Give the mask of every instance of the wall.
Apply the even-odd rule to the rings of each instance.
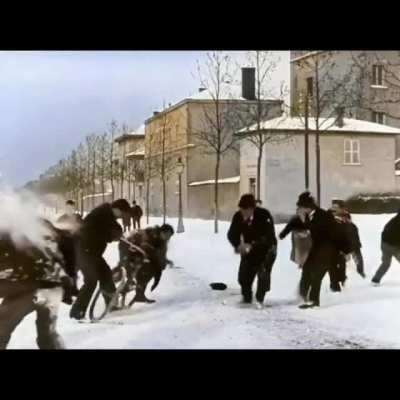
[[[188,187],[189,204],[190,204],[186,215],[191,218],[212,219],[214,218],[214,185],[210,184],[205,185]],[[237,205],[239,200],[239,184],[234,183],[232,184],[219,184],[219,191],[220,220],[230,220],[237,209]]]
[[[320,138],[321,144],[321,207],[330,207],[332,198],[346,198],[358,193],[379,192],[394,192],[398,186],[394,172],[395,146],[395,135],[378,135],[322,134]],[[291,137],[290,141],[276,145],[267,144],[262,167],[261,188],[262,195],[261,199],[274,215],[291,215],[294,211],[297,197],[305,189],[304,166],[304,136],[297,134]],[[256,154],[250,144],[243,142],[242,146],[241,175],[241,193],[248,192],[247,179],[254,175],[254,162]],[[344,138],[360,139],[361,166],[348,166],[343,164],[344,154]],[[310,175],[311,191],[316,194],[315,171],[315,136],[310,134]]]

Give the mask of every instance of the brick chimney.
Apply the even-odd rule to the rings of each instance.
[[[342,128],[344,125],[344,114],[345,108],[343,107],[337,107],[336,110],[336,126],[339,126],[337,127]]]
[[[256,100],[255,91],[255,68],[249,67],[245,68],[242,68],[242,97],[247,100]]]

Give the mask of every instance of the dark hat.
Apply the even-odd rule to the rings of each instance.
[[[223,283],[219,282],[214,282],[216,283],[211,283],[210,286],[213,290],[225,290],[227,289],[227,285]]]
[[[174,235],[174,231],[173,227],[169,224],[163,224],[160,228],[161,231],[164,232],[169,232],[172,234],[170,235]]]
[[[297,206],[300,207],[311,208],[315,208],[316,206],[316,204],[314,198],[312,197],[310,192],[306,191],[299,195],[298,201],[297,202]]]
[[[256,206],[256,200],[253,194],[245,194],[243,195],[242,195],[238,204],[238,207],[244,209],[255,208]]]
[[[114,208],[118,209],[123,212],[130,212],[131,210],[131,208],[127,200],[126,200],[122,198],[114,201],[111,205],[112,208]]]

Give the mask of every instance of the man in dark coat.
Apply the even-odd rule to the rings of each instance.
[[[151,292],[156,288],[161,278],[162,272],[170,262],[167,257],[168,242],[175,232],[170,224],[165,224],[160,227],[159,226],[151,227],[133,233],[126,239],[131,243],[141,248],[146,254],[147,261],[143,255],[130,250],[128,244],[121,241],[119,245],[120,257],[120,262],[127,269],[129,281],[135,274],[136,286],[136,295],[132,302],[141,302],[152,303],[156,301],[146,298],[145,293],[146,289],[149,282],[154,278],[154,282],[151,288]]]
[[[300,195],[298,200],[297,205],[307,216],[305,223],[299,223],[298,229],[308,229],[311,234],[312,244],[311,249],[302,269],[302,275],[300,283],[300,294],[306,302],[299,307],[304,308],[320,306],[320,289],[323,278],[327,271],[337,267],[339,250],[347,251],[345,248],[345,238],[341,237],[336,228],[336,224],[333,215],[317,206],[314,199],[308,191]]]
[[[274,223],[273,219],[269,211],[264,208],[257,207],[255,197],[251,194],[246,194],[241,197],[238,206],[240,210],[234,214],[227,236],[229,241],[234,248],[236,253],[241,255],[238,280],[241,287],[243,298],[243,303],[252,303],[252,287],[255,277],[258,277],[257,284],[256,299],[258,303],[258,308],[262,307],[266,292],[270,291],[270,277],[272,268],[276,258],[277,250],[277,242],[275,234]]]
[[[106,203],[101,205],[93,209],[84,219],[81,227],[75,234],[75,248],[77,260],[77,265],[84,277],[84,283],[79,292],[78,297],[73,306],[70,313],[71,318],[80,319],[84,318],[89,303],[98,281],[106,304],[109,303],[116,289],[113,281],[111,269],[103,257],[103,255],[108,243],[118,240],[122,235],[122,229],[120,225],[117,221],[117,218],[121,218],[130,213],[130,204],[124,199],[119,199],[110,204]]]
[[[143,211],[141,207],[135,202],[137,201],[133,201],[132,204],[132,209],[131,213],[133,224],[133,229],[140,229],[140,222],[141,218],[143,215]]]
[[[378,285],[383,277],[390,267],[393,256],[400,262],[400,210],[397,215],[390,220],[385,226],[381,235],[381,241],[382,261],[380,266],[372,279],[372,282],[377,285]]]
[[[66,270],[64,255],[58,245],[59,237],[54,235],[54,230],[50,228],[44,239],[46,244],[42,248],[25,238],[23,245],[19,242],[17,246],[9,235],[3,233],[0,238],[0,298],[3,299],[0,306],[0,349],[6,349],[13,332],[23,319],[32,312],[36,312],[37,344],[40,349],[64,349],[64,344],[56,329],[57,316],[59,307],[62,301],[70,305],[73,286],[72,281],[75,273],[72,269]],[[52,224],[46,222],[46,227]]]

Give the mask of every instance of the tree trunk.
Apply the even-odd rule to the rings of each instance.
[[[83,191],[82,189],[80,194],[81,204],[81,209],[80,209],[82,217],[83,217],[84,213],[84,202],[83,195]]]
[[[308,94],[306,94],[305,107],[305,186],[306,190],[309,190],[309,111]]]
[[[315,78],[316,92],[316,170],[317,196],[317,200],[319,207],[321,204],[321,171],[320,148],[320,136],[319,127],[320,109],[319,86],[319,72],[318,57],[315,64],[315,74],[316,80]]]
[[[317,202],[320,207],[321,204],[321,173],[320,152],[320,133],[317,128],[316,133],[316,168],[317,198]]]
[[[162,180],[162,184],[163,202],[163,224],[167,223],[166,222],[166,214],[167,210],[166,197],[166,183],[165,178],[164,176]]]
[[[261,142],[260,145],[258,149],[257,168],[257,183],[256,181],[257,187],[256,185],[257,190],[256,193],[257,199],[261,199],[261,189],[260,191],[261,183],[261,166],[263,151],[263,147]]]
[[[149,193],[150,191],[150,179],[147,179],[146,184],[146,218],[147,226],[149,223],[150,205]]]
[[[105,195],[104,191],[105,193],[104,177],[105,176],[101,175],[101,184],[102,198],[102,202],[105,203]]]
[[[219,177],[220,159],[220,155],[218,152],[217,155],[215,170],[214,197],[214,211],[215,215],[214,222],[214,233],[218,234],[219,209],[219,196],[218,198],[219,192],[218,193],[219,185]]]

